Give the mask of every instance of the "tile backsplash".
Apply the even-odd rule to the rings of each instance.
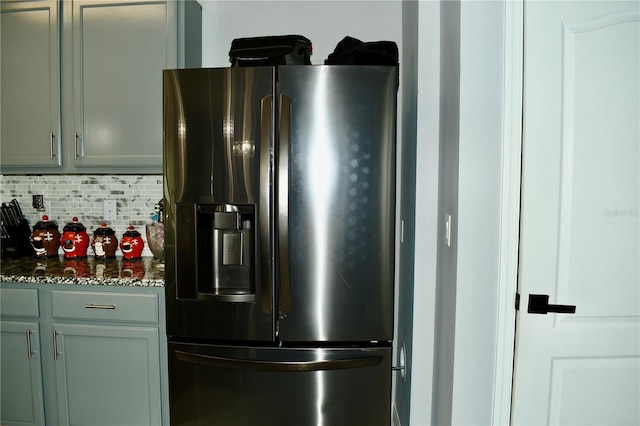
[[[152,256],[146,240],[145,225],[152,222],[154,207],[163,197],[163,175],[87,175],[7,176],[1,175],[0,180],[0,201],[7,203],[13,199],[18,201],[31,228],[46,214],[50,220],[56,221],[62,234],[63,227],[75,216],[87,229],[89,236],[104,222],[115,231],[119,241],[130,224],[140,233],[145,243],[143,256]],[[116,220],[104,221],[104,199],[116,200],[117,209]],[[32,195],[41,194],[44,198],[45,211],[37,211],[32,205]],[[88,255],[93,255],[90,248]]]

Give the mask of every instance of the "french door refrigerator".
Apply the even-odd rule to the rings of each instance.
[[[171,423],[175,425],[386,425],[390,424],[394,278],[396,97],[398,86],[397,66],[295,66],[243,67],[163,71],[165,246],[165,268]]]

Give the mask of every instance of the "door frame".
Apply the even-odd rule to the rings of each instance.
[[[512,392],[513,368],[515,356],[516,318],[515,300],[517,291],[518,277],[521,181],[523,106],[524,26],[524,0],[505,0],[504,73],[504,96],[502,125],[502,168],[501,172],[499,262],[496,344],[496,353],[492,416],[492,425],[509,425],[512,400]]]

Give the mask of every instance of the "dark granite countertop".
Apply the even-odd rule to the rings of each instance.
[[[151,257],[147,257],[137,260],[126,260],[121,257],[108,260],[98,260],[90,256],[84,259],[70,260],[60,256],[57,258],[45,259],[30,257],[0,259],[0,281],[7,282],[95,285],[124,286],[149,286],[160,287],[164,286],[164,265],[158,260]]]

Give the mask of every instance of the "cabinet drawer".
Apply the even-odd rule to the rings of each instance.
[[[51,292],[52,300],[52,310],[54,318],[99,320],[121,322],[131,322],[158,323],[159,317],[158,296],[154,294],[142,294],[87,291],[59,291],[55,290]]]
[[[16,316],[37,318],[39,315],[39,310],[37,289],[8,289],[4,288],[0,290],[0,313],[4,316]]]

